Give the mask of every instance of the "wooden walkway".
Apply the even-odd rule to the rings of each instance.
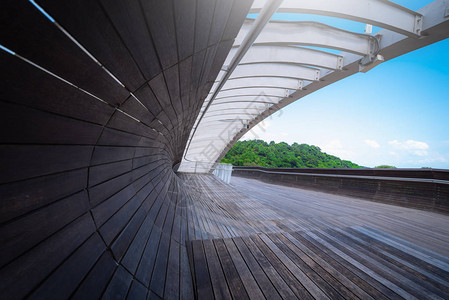
[[[200,299],[401,299],[449,299],[449,260],[448,256],[449,230],[449,217],[433,213],[361,200],[263,183],[250,179],[232,178],[234,189],[209,176],[181,175],[192,192],[189,198],[189,209],[194,217],[189,224],[190,232],[194,232],[187,243],[187,250],[192,271],[195,296]]]

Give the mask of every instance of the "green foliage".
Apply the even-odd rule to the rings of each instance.
[[[262,140],[252,140],[248,141],[238,141],[228,152],[221,162],[226,163],[230,163],[236,166],[257,166],[268,167],[291,168],[363,168],[349,161],[341,159],[337,157],[323,153],[319,147],[311,145],[294,143],[291,146],[284,142],[278,143],[273,142],[268,143]]]
[[[378,165],[380,166],[376,166],[375,168],[379,168],[390,169],[396,169],[396,168],[395,166],[385,165]]]

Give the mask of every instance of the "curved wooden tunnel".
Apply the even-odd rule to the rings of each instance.
[[[188,222],[185,185],[172,169],[181,159],[192,126],[246,16],[252,1],[209,0],[205,1],[70,1],[44,0],[35,2],[49,15],[42,14],[29,0],[2,1],[1,15],[5,26],[1,33],[2,45],[16,54],[0,51],[2,71],[1,105],[0,188],[1,201],[0,222],[0,294],[16,300],[24,297],[39,298],[128,298],[162,297],[166,298],[193,297],[191,277],[185,244]]]

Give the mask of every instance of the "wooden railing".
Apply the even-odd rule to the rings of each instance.
[[[236,166],[233,171],[233,176],[256,178],[267,182],[298,187],[347,196],[351,196],[384,203],[435,211],[449,214],[449,170],[435,169],[302,169],[280,168],[244,167]]]

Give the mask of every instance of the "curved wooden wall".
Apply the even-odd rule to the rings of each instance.
[[[71,297],[79,299],[112,298],[193,298],[190,270],[185,246],[187,219],[183,183],[171,168],[181,160],[188,136],[204,99],[217,75],[252,2],[239,0],[111,1],[72,1],[44,0],[36,1],[59,25],[54,24],[27,0],[6,0],[1,3],[1,19],[5,26],[1,29],[0,43],[18,55],[0,51],[2,71],[0,95],[1,119],[0,172],[0,294],[10,299],[31,298],[60,299]],[[62,31],[69,33],[92,57]]]

